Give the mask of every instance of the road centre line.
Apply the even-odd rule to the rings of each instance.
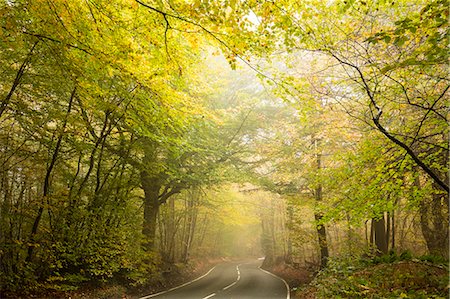
[[[236,281],[231,284],[223,288],[222,290],[226,290],[230,288],[235,285],[238,281]]]
[[[229,285],[223,288],[222,290],[226,290],[230,288],[236,284],[240,279],[240,273],[239,266],[243,264],[240,264],[236,266],[237,273],[238,275],[236,281],[235,281]],[[203,299],[205,299],[204,297]]]
[[[239,266],[242,265],[242,264],[238,265],[237,264],[236,268],[238,276],[237,275],[237,280],[232,283],[229,285],[223,288],[222,290],[226,290],[234,286],[240,279],[240,273]]]
[[[207,299],[212,297],[216,295],[216,293],[212,293],[214,294],[211,294],[201,299]]]
[[[286,299],[290,299],[290,288],[286,281],[282,278],[272,273],[261,268],[261,266],[258,268],[265,273],[270,275],[274,277],[279,279],[284,282],[285,285],[287,290],[287,295]]]
[[[146,296],[138,298],[141,299],[146,299],[158,296],[183,287],[191,284],[205,277],[211,273],[216,267],[215,265],[214,267],[209,270],[208,272],[201,276],[191,281],[185,283],[181,285],[177,286],[165,291],[160,292]],[[209,297],[204,297],[207,298],[211,298]]]

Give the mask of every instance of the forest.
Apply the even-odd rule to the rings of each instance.
[[[265,257],[261,267],[287,280],[291,298],[448,298],[449,288],[449,73],[449,0],[0,0],[0,298],[135,298],[167,289],[203,274],[215,264],[241,259]]]

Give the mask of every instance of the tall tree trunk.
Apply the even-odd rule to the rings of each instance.
[[[322,268],[326,267],[328,261],[329,255],[328,245],[326,235],[326,229],[324,225],[317,225],[316,228],[318,235],[318,239],[320,251],[320,268]],[[317,213],[316,212],[315,217],[316,222],[320,222],[323,216],[321,214]]]
[[[277,263],[278,256],[279,252],[279,250],[277,250],[277,241],[275,232],[276,228],[276,218],[275,220],[276,212],[276,208],[274,202],[274,198],[270,199],[271,212],[269,217],[270,221],[269,223],[270,237],[272,245],[271,246],[273,251],[274,265]]]
[[[423,235],[426,242],[429,254],[442,256],[448,258],[449,254],[449,236],[448,207],[447,198],[441,194],[434,194],[431,200],[423,200],[420,204],[420,222]]]
[[[287,253],[285,259],[286,263],[291,264],[293,263],[292,241],[291,236],[291,232],[293,224],[293,208],[289,206],[288,205],[287,212],[288,212],[287,217]]]
[[[420,224],[423,236],[426,242],[427,247],[430,254],[442,256],[448,258],[449,254],[449,205],[447,197],[445,194],[436,191],[429,199],[425,198],[420,203]],[[415,181],[416,187],[421,188],[421,184],[418,176]],[[437,191],[440,186],[433,182],[433,186]]]
[[[378,219],[373,219],[374,230],[375,236],[374,235],[375,240],[375,244],[377,249],[377,254],[387,254],[388,250],[387,240],[386,235],[386,225],[384,215]]]
[[[352,252],[353,238],[353,230],[352,230],[350,214],[347,211],[346,215],[347,221],[347,241],[348,251],[349,253]]]
[[[389,245],[391,230],[391,221],[390,214],[388,211],[386,214],[386,235],[385,233],[386,241],[386,248],[388,252],[389,250]]]
[[[370,220],[366,220],[364,223],[365,234],[366,246],[369,247],[371,240],[369,235],[368,226],[368,221]]]
[[[271,226],[272,224],[266,219],[262,218],[261,220],[262,230],[262,237],[261,241],[262,243],[262,247],[265,257],[262,267],[270,267],[274,265],[275,261],[275,250],[272,238],[271,230]]]
[[[391,250],[395,250],[395,235],[396,231],[395,220],[395,213],[396,212],[392,211],[392,216],[391,214],[392,219],[391,222],[392,226],[391,233],[392,238],[391,239]]]
[[[169,217],[167,225],[166,235],[167,244],[166,249],[167,247],[166,257],[167,257],[166,261],[170,263],[174,263],[175,262],[176,250],[176,245],[175,238],[177,230],[177,223],[175,208],[175,200],[172,198],[167,201],[169,212]]]
[[[201,234],[200,235],[199,240],[197,243],[197,248],[202,248],[204,241],[206,237],[207,232],[209,224],[209,219],[206,214],[203,218],[203,221],[201,222],[203,225],[201,230]]]
[[[375,228],[374,221],[372,218],[370,229],[370,244],[372,248],[373,248],[373,247],[375,243]]]
[[[50,180],[52,173],[57,161],[61,146],[62,140],[64,136],[67,123],[68,117],[71,112],[73,100],[75,96],[76,90],[75,86],[70,97],[66,114],[61,128],[59,134],[55,147],[53,151],[49,166],[47,168],[43,186],[43,193],[41,199],[41,203],[37,214],[32,227],[29,239],[29,244],[27,250],[26,262],[31,262],[33,256],[33,252],[36,245],[34,244],[36,241],[35,239],[37,234],[40,221],[44,211],[44,206],[46,202],[49,203],[47,198],[50,192]]]
[[[182,259],[185,264],[188,261],[191,247],[194,237],[194,232],[195,234],[198,212],[197,203],[199,199],[200,195],[200,189],[196,188],[192,190],[190,198],[187,199],[186,203],[186,207],[187,215],[185,233],[183,241],[183,250]]]
[[[327,243],[326,230],[325,225],[321,224],[316,224],[316,228],[317,232],[320,251],[320,268],[326,267],[328,260],[329,256],[328,241]],[[315,191],[315,198],[317,204],[323,200],[322,194],[322,185],[320,180],[318,184]],[[316,157],[318,176],[320,176],[321,164],[321,153],[317,152]],[[322,213],[315,211],[315,217],[316,223],[320,223],[323,217]],[[317,139],[315,142],[316,146],[316,151],[317,149]]]
[[[157,218],[159,210],[160,205],[159,200],[159,194],[161,187],[159,180],[149,175],[146,170],[140,172],[141,184],[144,191],[144,220],[143,227],[142,231],[145,237],[144,247],[148,251],[154,251],[156,233],[157,223]]]

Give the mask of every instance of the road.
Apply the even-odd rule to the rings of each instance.
[[[260,269],[261,260],[246,262],[229,262],[217,265],[207,273],[200,278],[168,291],[143,297],[139,299],[142,299],[219,299],[290,299],[288,285],[281,279],[268,272]]]

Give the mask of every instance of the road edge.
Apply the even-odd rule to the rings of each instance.
[[[168,290],[163,291],[153,294],[148,295],[143,297],[139,297],[138,299],[146,299],[158,296],[172,291],[183,287],[191,284],[205,277],[211,273],[216,267],[217,266],[214,266],[207,272],[201,276],[193,280],[172,288]]]
[[[258,268],[265,273],[270,275],[281,280],[285,284],[287,291],[287,295],[286,299],[290,299],[290,288],[287,282],[282,278],[272,273],[261,268],[261,266]]]

